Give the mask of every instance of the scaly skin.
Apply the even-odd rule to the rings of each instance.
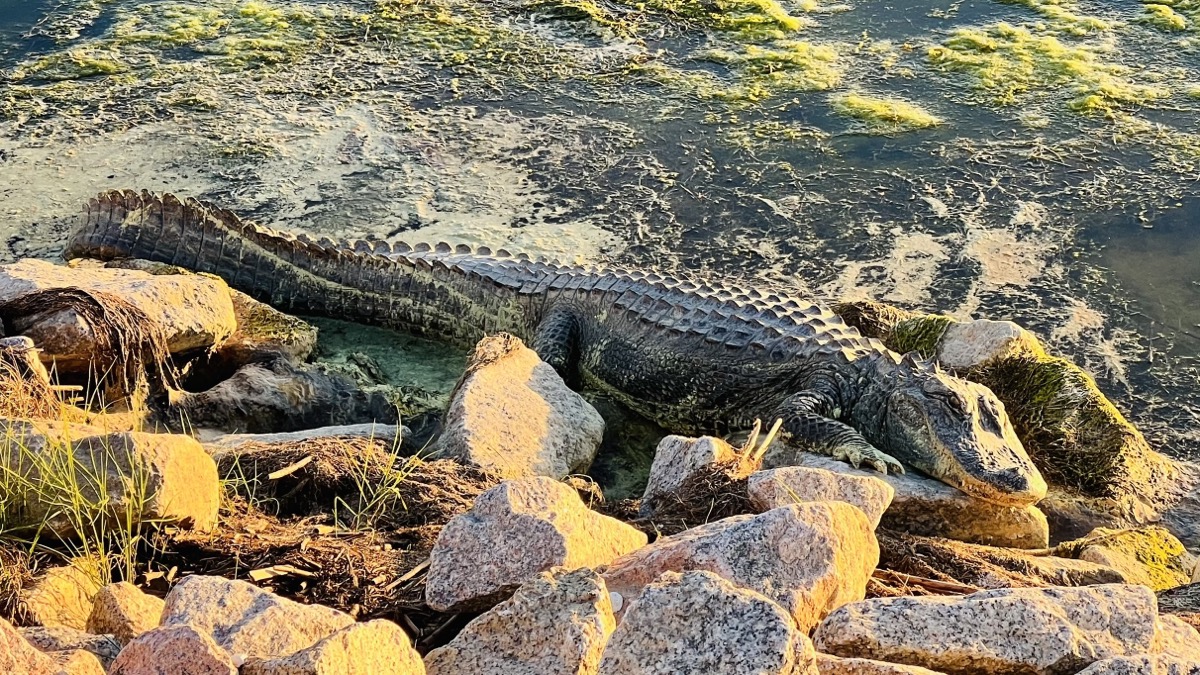
[[[1011,505],[1031,504],[1045,495],[1046,486],[1012,429],[1002,405],[986,387],[946,375],[933,364],[887,350],[879,341],[865,338],[824,307],[775,293],[617,269],[571,266],[480,248],[353,242],[314,241],[258,226],[210,205],[167,195],[112,191],[90,201],[64,255],[68,258],[142,258],[216,274],[238,289],[286,311],[380,325],[465,346],[500,330],[519,336],[570,382],[603,390],[675,433],[717,433],[749,427],[755,419],[782,419],[785,438],[802,447],[883,471],[902,471],[901,461],[980,498]]]

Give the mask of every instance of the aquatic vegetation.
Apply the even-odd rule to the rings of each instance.
[[[1145,13],[1140,20],[1145,23],[1167,31],[1183,31],[1189,28],[1190,22],[1187,17],[1177,12],[1170,5],[1150,3],[1145,5]]]
[[[856,93],[847,93],[834,96],[830,99],[834,110],[840,114],[860,121],[872,133],[894,133],[932,127],[942,124],[942,120],[915,104],[898,98],[873,96]]]
[[[1181,32],[1185,31],[1200,32],[1200,0],[1143,0],[1144,14],[1139,18],[1140,22],[1168,32]]]
[[[403,50],[447,67],[469,69],[479,75],[478,66],[487,65],[491,75],[503,74],[509,77],[566,77],[572,72],[572,58],[549,43],[528,33],[516,31],[485,12],[479,3],[457,0],[376,0],[373,13],[364,18],[369,28],[369,35],[401,45]],[[554,2],[558,5],[583,4],[572,2]]]
[[[1051,29],[1071,35],[1080,36],[1110,30],[1114,27],[1113,23],[1102,18],[1078,13],[1076,4],[1071,0],[1003,0],[1010,3],[1024,6],[1032,10],[1050,22]]]
[[[1171,93],[1166,86],[1138,81],[1132,68],[1103,60],[1099,52],[1085,45],[1064,43],[1053,35],[1034,32],[1028,28],[1000,23],[988,27],[957,29],[943,44],[929,48],[927,54],[929,62],[939,71],[964,73],[973,78],[975,87],[985,93],[991,102],[1009,106],[1022,101],[1026,94],[1054,95],[1060,92],[1066,94],[1065,108],[1076,112],[1111,114],[1125,107],[1143,105],[1169,97]]]
[[[703,54],[703,58],[734,67],[738,75],[738,86],[747,92],[748,100],[760,100],[780,91],[810,91],[831,89],[838,84],[843,74],[838,63],[838,51],[834,47],[797,40],[777,40],[766,46],[754,45],[745,45],[741,51],[711,50]]]
[[[720,31],[733,33],[743,41],[761,41],[782,39],[806,26],[807,22],[804,18],[795,16],[776,0],[642,0],[631,4],[637,8],[662,13]],[[816,4],[810,1],[807,11],[816,8]]]
[[[16,70],[15,79],[65,80],[160,66],[200,55],[213,55],[222,69],[232,70],[291,61],[317,48],[330,34],[330,29],[353,18],[348,14],[328,9],[311,10],[297,5],[278,5],[258,0],[235,0],[208,4],[201,6],[174,2],[146,4],[118,14],[112,28],[104,35],[68,52],[49,55],[20,65]]]
[[[11,77],[18,82],[32,75],[48,81],[58,81],[79,79],[101,75],[109,75],[127,71],[129,66],[120,59],[118,54],[108,51],[84,48],[79,48],[42,57],[18,67]]]

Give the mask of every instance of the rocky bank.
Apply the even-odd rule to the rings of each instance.
[[[1052,486],[1051,509],[990,505],[918,474],[880,475],[772,442],[764,429],[743,440],[665,436],[658,445],[642,500],[609,500],[587,474],[605,438],[625,435],[515,337],[489,336],[476,346],[450,399],[436,401],[378,375],[367,358],[327,360],[317,329],[239,294],[215,277],[134,261],[62,265],[26,260],[0,268],[0,425],[5,433],[0,458],[0,671],[36,674],[204,675],[459,674],[1003,674],[1200,673],[1200,608],[1189,483],[1200,471],[1153,452],[1117,414],[1087,428],[1119,428],[1126,441],[1104,445],[1121,484],[1109,492],[1063,480]],[[1009,324],[981,322],[940,332],[930,353],[958,372],[996,379],[1013,359],[1047,362],[1035,337]],[[900,340],[906,315],[872,324],[883,338]],[[862,304],[846,314],[866,326]]]

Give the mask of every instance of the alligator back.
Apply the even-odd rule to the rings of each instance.
[[[737,361],[761,359],[772,362],[831,358],[842,363],[884,350],[880,343],[865,338],[826,308],[783,295],[728,285],[619,269],[573,266],[482,248],[355,242],[316,241],[247,222],[228,211],[200,201],[133,191],[107,191],[89,201],[63,256],[70,258],[142,258],[218,275],[234,287],[283,310],[392,327],[414,334],[470,346],[484,335],[507,330],[527,340],[548,309],[567,303],[588,317],[594,337],[635,347],[638,343],[671,343],[675,350],[699,355],[738,353]]]

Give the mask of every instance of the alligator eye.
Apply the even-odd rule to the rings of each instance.
[[[1001,436],[1003,432],[1000,413],[993,401],[986,397],[981,397],[978,404],[980,425],[986,430]]]

